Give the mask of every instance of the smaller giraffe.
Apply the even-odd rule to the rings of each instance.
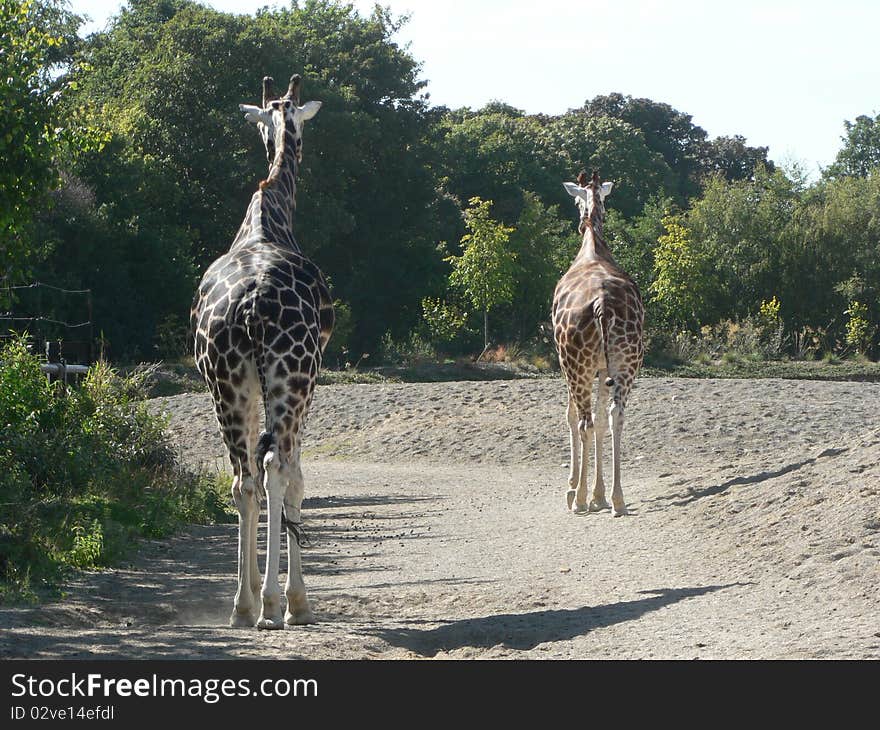
[[[603,236],[604,200],[611,191],[614,183],[601,183],[595,171],[590,181],[581,172],[577,184],[564,182],[565,189],[574,197],[581,214],[579,231],[583,236],[582,245],[570,268],[557,284],[552,305],[552,320],[561,369],[567,383],[569,398],[567,411],[571,452],[568,507],[577,512],[607,509],[602,466],[602,445],[610,417],[612,436],[612,515],[627,514],[620,479],[621,437],[627,400],[644,355],[643,337],[644,307],[637,284],[614,260]],[[592,439],[595,451],[592,497],[587,505],[587,476],[589,447]],[[595,412],[591,408],[593,382],[598,378]]]

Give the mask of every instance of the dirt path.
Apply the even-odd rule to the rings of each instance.
[[[226,628],[234,589],[236,526],[197,527],[169,541],[147,543],[131,567],[83,576],[63,602],[40,609],[0,609],[0,657],[270,658],[878,658],[880,648],[880,385],[864,383],[642,379],[627,414],[623,486],[632,515],[615,520],[608,512],[577,517],[565,511],[567,435],[563,429],[564,390],[557,380],[321,387],[309,425],[304,464],[307,487],[305,518],[314,547],[304,553],[304,571],[319,624],[276,632]],[[170,412],[172,430],[191,464],[211,464],[222,452],[204,394],[157,399],[154,406]]]

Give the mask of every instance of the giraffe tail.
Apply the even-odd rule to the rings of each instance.
[[[609,321],[610,316],[605,307],[603,298],[599,297],[594,301],[594,312],[601,336],[606,365],[606,372],[610,373],[609,344],[608,334],[609,332]],[[605,386],[612,387],[615,383],[614,378],[609,374],[605,381]]]
[[[263,430],[260,434],[255,454],[256,465],[258,473],[257,487],[260,500],[265,496],[265,458],[270,451],[274,452],[277,448],[277,443],[274,433]]]

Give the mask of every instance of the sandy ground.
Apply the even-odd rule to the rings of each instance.
[[[196,527],[169,541],[145,543],[130,567],[85,575],[67,589],[65,601],[37,609],[0,609],[0,657],[79,658],[879,658],[880,641],[880,384],[767,380],[753,381],[644,378],[638,381],[626,418],[623,484],[631,515],[615,519],[607,512],[577,516],[565,510],[568,453],[564,386],[556,379],[426,384],[323,386],[317,392],[305,442],[306,524],[314,547],[303,553],[305,577],[319,624],[276,632],[226,628],[235,586],[236,525]],[[205,394],[188,394],[154,400],[154,408],[170,413],[173,436],[188,464],[222,468],[224,455]]]

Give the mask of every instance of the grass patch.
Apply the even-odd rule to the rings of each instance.
[[[752,379],[771,378],[834,381],[861,381],[880,382],[880,363],[853,361],[760,361],[752,358],[734,357],[709,362],[701,361],[678,363],[665,360],[658,362],[653,360],[643,368],[642,375],[649,377],[730,378]]]

